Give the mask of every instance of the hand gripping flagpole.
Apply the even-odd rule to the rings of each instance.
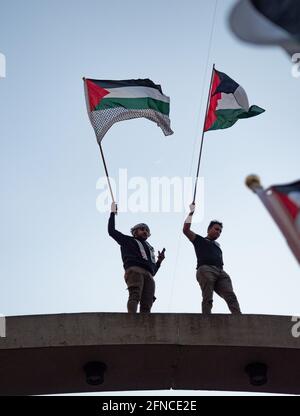
[[[258,196],[278,226],[285,238],[287,243],[297,260],[300,265],[300,237],[280,203],[270,188],[264,190],[257,175],[248,175],[245,181],[246,185]]]
[[[197,170],[195,182],[194,192],[193,201],[192,203],[195,204],[196,195],[198,179],[199,175],[200,165],[202,153],[204,139],[204,135],[205,131],[204,130],[207,116],[209,108],[211,95],[212,86],[214,74],[215,66],[215,64],[213,64],[212,72],[211,77],[209,91],[207,100],[206,111],[203,125],[201,142],[199,156]]]
[[[114,203],[115,203],[114,195],[113,194],[107,167],[103,151],[101,144],[101,142],[99,143],[97,136],[96,134],[96,139],[100,149],[100,152],[103,163],[106,176],[110,192],[113,204]],[[91,112],[88,97],[86,83],[86,79],[83,77],[84,84],[84,88],[86,101],[87,109],[90,120],[91,120],[90,113]]]

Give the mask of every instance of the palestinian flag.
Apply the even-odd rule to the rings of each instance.
[[[300,243],[300,181],[298,181],[293,183],[285,185],[279,185],[273,186],[269,188],[273,195],[275,195],[285,213],[289,220],[293,225],[299,234],[299,245]]]
[[[114,123],[125,120],[144,117],[156,123],[163,131],[166,136],[174,133],[170,127],[170,121],[169,117],[170,103],[169,97],[165,96],[162,92],[161,86],[153,83],[150,79],[124,80],[117,81],[109,80],[104,80],[84,79],[86,98],[88,111],[91,122],[96,134],[97,140],[99,144],[106,133]]]
[[[239,0],[234,6],[229,17],[229,23],[232,31],[237,37],[246,42],[261,45],[275,45],[280,46],[285,49],[290,56],[300,51],[300,4],[299,0]]]
[[[204,131],[222,129],[228,128],[235,124],[238,119],[253,117],[264,112],[265,110],[255,105],[254,105],[249,108],[249,102],[245,91],[238,83],[225,74],[214,69],[211,90],[210,101],[205,123]]]

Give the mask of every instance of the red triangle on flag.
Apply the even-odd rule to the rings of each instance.
[[[297,207],[297,206],[294,201],[293,201],[289,198],[289,194],[286,194],[276,191],[277,190],[273,191],[277,196],[278,197],[285,208],[289,213],[293,219],[295,219],[299,213],[299,207]]]
[[[205,121],[204,131],[208,131],[213,125],[217,119],[217,117],[215,113],[218,104],[218,100],[221,99],[221,94],[220,92],[216,93],[217,88],[220,84],[220,78],[217,71],[214,69],[213,77],[210,94],[209,101],[209,105]]]
[[[105,96],[109,94],[109,91],[97,85],[92,81],[88,79],[87,78],[86,83],[89,101],[90,111],[94,111],[95,109],[99,104],[103,98]]]

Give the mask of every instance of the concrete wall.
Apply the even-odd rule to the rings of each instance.
[[[177,389],[204,390],[250,391],[300,394],[300,338],[292,336],[292,328],[295,324],[290,317],[264,315],[243,315],[239,316],[214,314],[207,318],[199,314],[170,314],[132,315],[117,313],[83,313],[77,314],[43,315],[12,317],[6,318],[6,338],[0,338],[0,394],[7,395],[48,394],[72,392]],[[105,363],[107,367],[103,384],[96,386],[87,385],[83,367],[89,361],[99,361]],[[244,370],[245,366],[252,362],[264,362],[268,367],[268,380],[266,384],[256,387],[250,384],[248,376]]]

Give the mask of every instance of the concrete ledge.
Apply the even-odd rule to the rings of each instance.
[[[287,316],[255,315],[212,315],[206,318],[200,314],[168,314],[134,315],[115,313],[83,313],[77,314],[43,315],[12,317],[6,318],[6,338],[0,338],[0,394],[6,395],[48,394],[74,392],[176,389],[203,390],[250,391],[300,394],[300,338],[293,337],[291,330],[295,323]],[[268,382],[262,386],[256,387],[251,385],[244,369],[247,364],[256,361],[265,363],[268,367]],[[96,386],[87,385],[83,366],[90,361],[100,361],[105,363],[107,367],[103,384]]]

